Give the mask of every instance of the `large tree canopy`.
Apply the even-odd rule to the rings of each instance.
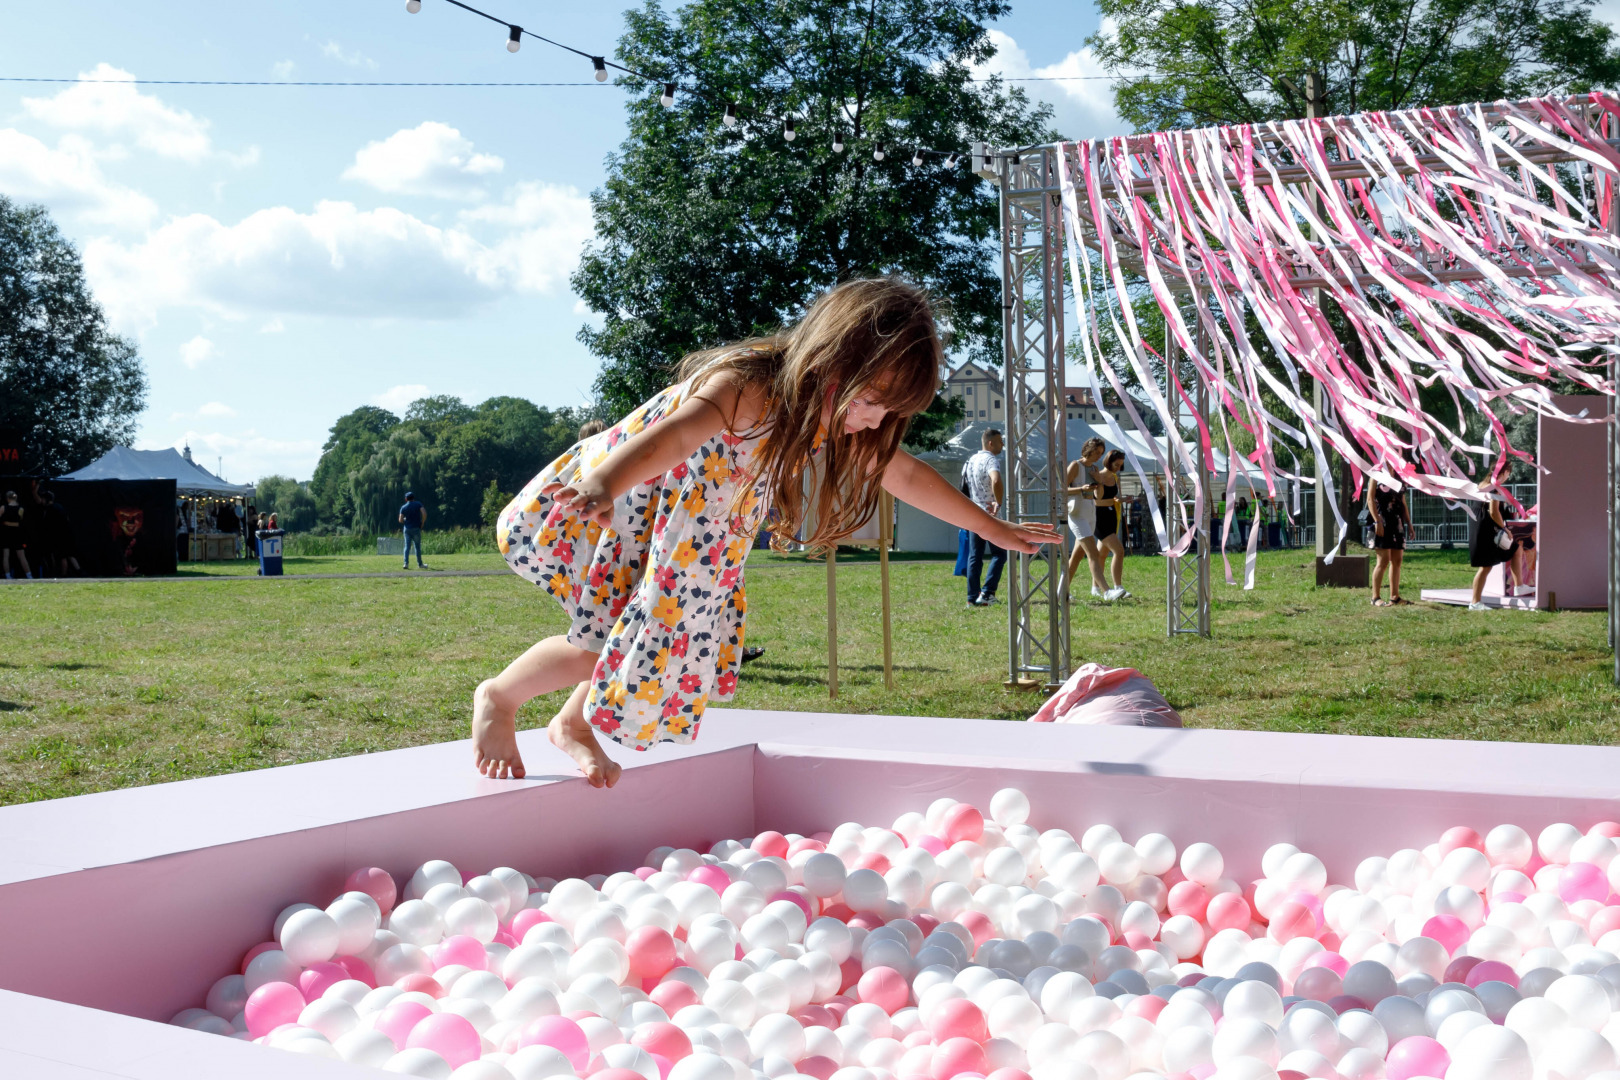
[[[0,431],[13,432],[22,445],[24,472],[53,474],[75,470],[95,460],[116,444],[130,442],[145,402],[146,380],[134,343],[109,331],[85,281],[79,256],[41,206],[21,206],[0,194]]]
[[[1009,10],[1000,0],[693,0],[671,15],[653,0],[629,14],[617,56],[628,66],[705,91],[678,94],[674,109],[660,107],[656,90],[636,80],[628,112],[629,136],[608,163],[609,181],[592,196],[597,238],[572,280],[577,291],[604,321],[579,336],[604,362],[596,387],[602,406],[620,416],[664,385],[675,362],[688,351],[762,333],[791,321],[819,291],[850,277],[897,273],[930,288],[946,309],[956,344],[982,357],[999,357],[1000,303],[995,263],[997,207],[994,189],[970,174],[965,158],[947,171],[940,155],[912,165],[914,148],[959,149],[975,138],[1009,146],[1046,139],[1049,111],[996,81],[974,82],[969,67],[993,55],[983,23]],[[733,129],[721,121],[727,101],[736,102],[740,121]],[[786,139],[782,117],[794,118],[797,139]],[[846,144],[842,154],[832,150],[835,135]]]
[[[1342,113],[1456,104],[1575,91],[1620,80],[1620,57],[1612,28],[1593,18],[1591,0],[1159,0],[1098,0],[1105,27],[1089,41],[1105,68],[1119,77],[1114,96],[1119,113],[1141,132],[1213,124],[1246,123],[1305,115],[1305,74],[1313,73],[1323,82],[1327,111]]]

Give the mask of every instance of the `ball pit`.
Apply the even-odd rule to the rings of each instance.
[[[980,807],[944,798],[885,826],[850,822],[812,836],[770,831],[694,849],[655,848],[640,867],[604,876],[556,881],[504,867],[471,877],[442,859],[422,864],[401,886],[375,867],[355,871],[342,894],[286,908],[234,971],[221,972],[172,1023],[291,1052],[451,1080],[741,1080],[812,1077],[822,1080],[1376,1080],[1620,1080],[1620,872],[1610,822],[1491,829],[1447,828],[1428,846],[1366,856],[1348,882],[1333,881],[1317,855],[1279,842],[1247,869],[1207,842],[1178,846],[1161,832],[1130,838],[1101,823],[1080,834],[1041,828],[1041,806],[1009,787]]]

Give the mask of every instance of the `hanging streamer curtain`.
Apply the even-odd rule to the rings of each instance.
[[[1276,454],[1308,445],[1322,461],[1329,447],[1349,464],[1358,496],[1366,477],[1450,499],[1487,497],[1521,453],[1510,445],[1499,413],[1534,412],[1573,421],[1554,404],[1550,383],[1560,376],[1596,393],[1613,393],[1603,369],[1620,336],[1620,238],[1610,217],[1620,162],[1615,146],[1620,107],[1612,96],[1594,94],[1570,100],[1549,99],[1172,132],[1066,144],[1057,156],[1072,281],[1081,315],[1081,375],[1094,394],[1106,380],[1165,469],[1200,478],[1193,450],[1172,436],[1161,449],[1148,434],[1104,348],[1104,333],[1114,334],[1139,391],[1173,434],[1193,416],[1198,451],[1229,459],[1235,480],[1239,430],[1271,497],[1293,472],[1278,468]],[[1195,391],[1171,365],[1166,395],[1152,371],[1165,358],[1147,340],[1131,306],[1131,289],[1150,289],[1181,352],[1217,407],[1210,419],[1193,409]],[[1419,389],[1437,385],[1448,393],[1462,421],[1452,428],[1424,411]],[[1172,539],[1144,476],[1162,549],[1177,555],[1188,549],[1194,528]],[[1335,307],[1355,340],[1341,341],[1328,320]],[[1326,404],[1318,416],[1305,376],[1320,382]],[[1193,522],[1201,520],[1206,493],[1195,478]],[[1328,492],[1341,540],[1347,531],[1329,480]],[[1471,442],[1469,415],[1482,417],[1484,439]],[[1228,449],[1216,455],[1211,425],[1217,421]]]

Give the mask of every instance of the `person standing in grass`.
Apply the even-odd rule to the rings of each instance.
[[[963,467],[963,476],[973,503],[993,518],[997,517],[1003,497],[1003,485],[1000,458],[1003,447],[1003,435],[998,429],[985,430],[981,438],[981,450],[975,453]],[[995,594],[1006,560],[1006,552],[978,533],[970,533],[967,575],[968,605],[978,607],[989,606],[996,602]],[[989,562],[988,574],[984,576],[984,565],[987,555]]]
[[[1482,600],[1483,589],[1489,574],[1494,567],[1504,564],[1512,565],[1518,546],[1504,522],[1501,499],[1491,498],[1487,505],[1472,514],[1470,553],[1470,565],[1477,569],[1472,583],[1470,610],[1479,611],[1490,610]],[[1516,589],[1504,591],[1511,595]]]
[[[29,523],[25,509],[20,503],[16,491],[5,491],[4,504],[0,508],[0,579],[11,575],[14,559],[16,564],[19,578],[27,578],[31,575],[25,550],[25,532]]]
[[[1126,599],[1131,596],[1122,583],[1125,552],[1119,532],[1120,517],[1122,501],[1119,497],[1119,472],[1127,461],[1123,451],[1117,449],[1108,453],[1094,475],[1099,488],[1096,501],[1095,536],[1100,549],[1100,559],[1104,554],[1110,561],[1110,569],[1113,585],[1104,592],[1104,599],[1111,601]]]
[[[1377,560],[1372,579],[1372,605],[1378,607],[1409,604],[1400,594],[1400,581],[1406,538],[1410,528],[1409,512],[1403,491],[1375,481],[1368,488],[1366,501],[1374,532],[1374,548]],[[1386,570],[1389,575],[1391,596],[1387,602],[1381,597]]]
[[[1079,458],[1069,463],[1066,470],[1067,520],[1074,544],[1067,562],[1065,584],[1071,587],[1082,559],[1087,563],[1092,583],[1091,596],[1101,599],[1107,589],[1103,574],[1103,558],[1096,535],[1096,498],[1100,490],[1092,474],[1093,467],[1103,456],[1107,447],[1101,438],[1093,436],[1083,444]]]
[[[796,540],[824,551],[869,523],[882,491],[1003,547],[1029,554],[1059,539],[1054,529],[995,519],[900,447],[909,419],[934,401],[944,352],[927,293],[896,278],[847,281],[817,298],[797,325],[776,334],[693,354],[681,363],[679,380],[605,431],[576,445],[545,467],[504,510],[497,525],[497,545],[515,572],[551,593],[569,621],[568,632],[543,639],[477,688],[473,697],[472,746],[476,769],[492,779],[526,775],[516,737],[517,710],[534,697],[571,686],[572,693],[546,729],[551,742],[570,756],[593,787],[613,786],[621,769],[602,749],[597,733],[638,751],[664,742],[691,743],[709,704],[735,696],[747,607],[744,566],[756,532],[765,527],[779,549]]]
[[[425,505],[415,498],[414,492],[407,491],[405,495],[406,501],[399,511],[398,520],[403,529],[404,539],[404,569],[408,570],[411,551],[414,543],[419,568],[425,569],[422,554],[422,532],[425,525],[426,511]]]

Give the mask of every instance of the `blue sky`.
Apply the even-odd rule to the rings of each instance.
[[[415,395],[449,393],[473,402],[504,393],[559,407],[586,403],[597,362],[574,338],[587,315],[567,284],[581,247],[592,235],[587,195],[604,180],[603,159],[622,140],[624,91],[608,85],[508,88],[199,87],[133,84],[121,79],[589,81],[588,62],[531,40],[511,56],[502,29],[436,0],[409,16],[402,0],[206,4],[189,0],[144,4],[57,0],[11,10],[0,45],[0,76],[112,79],[112,83],[0,84],[0,194],[47,205],[84,256],[88,276],[115,327],[139,341],[151,386],[137,447],[192,446],[198,459],[238,482],[277,472],[308,478],[333,419],[366,402],[401,410]],[[994,66],[1009,76],[1097,74],[1083,41],[1097,26],[1093,7],[1060,0],[1014,0],[1014,13],[993,27],[1001,52]],[[530,0],[488,0],[489,11],[588,51],[612,52],[625,4],[542,5]],[[1053,102],[1066,135],[1083,138],[1119,130],[1103,81],[1026,83],[1032,94]]]

